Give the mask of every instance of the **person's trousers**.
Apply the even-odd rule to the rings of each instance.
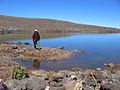
[[[33,40],[34,44],[34,48],[36,48],[37,42],[37,40]]]

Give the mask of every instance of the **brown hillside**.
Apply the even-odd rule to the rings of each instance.
[[[78,24],[65,21],[58,20],[46,19],[30,18],[22,18],[16,17],[6,16],[0,15],[0,33],[20,33],[31,32],[35,29],[37,29],[42,32],[75,32],[90,33],[116,33],[120,32],[120,29],[105,27],[96,26],[92,25]]]

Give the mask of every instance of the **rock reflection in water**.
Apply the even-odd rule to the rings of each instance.
[[[39,69],[40,67],[40,59],[34,59],[33,62],[33,68],[35,69]]]

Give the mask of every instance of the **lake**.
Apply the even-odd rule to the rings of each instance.
[[[55,61],[46,61],[42,60],[39,64],[36,65],[41,69],[48,70],[57,70],[70,69],[74,67],[79,67],[84,69],[91,68],[96,69],[94,68],[100,67],[104,67],[102,66],[106,63],[120,63],[120,34],[74,34],[70,35],[61,37],[47,38],[45,38],[41,39],[40,44],[41,47],[58,47],[63,46],[65,50],[71,50],[75,49],[84,51],[84,53],[82,54],[76,54],[72,56],[68,59],[67,60]],[[33,68],[31,67],[35,66],[35,63],[31,61],[17,61],[21,64],[28,67],[29,68]],[[33,45],[33,43],[31,39],[27,39],[25,40],[21,40],[11,41],[15,43],[20,42],[27,42]]]

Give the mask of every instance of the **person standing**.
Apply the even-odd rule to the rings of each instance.
[[[33,42],[34,44],[34,48],[36,48],[37,43],[40,39],[40,35],[38,31],[37,30],[36,28],[32,36]]]

